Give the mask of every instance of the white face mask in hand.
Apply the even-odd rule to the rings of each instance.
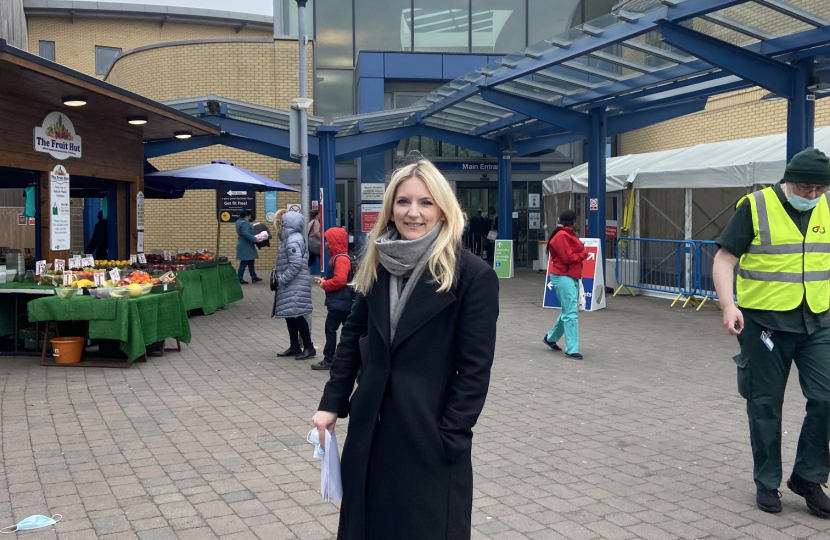
[[[313,428],[309,433],[307,437],[307,442],[315,445],[313,457],[315,459],[323,459],[325,454],[325,450],[321,446],[319,439],[319,432],[317,428]]]

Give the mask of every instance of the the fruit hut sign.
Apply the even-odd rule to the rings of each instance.
[[[81,138],[76,132],[71,120],[62,112],[53,111],[47,114],[43,121],[42,125],[34,127],[34,151],[46,153],[59,160],[82,157],[82,143]]]

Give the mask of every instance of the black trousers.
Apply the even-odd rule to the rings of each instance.
[[[830,473],[828,442],[830,435],[830,365],[827,360],[830,355],[830,328],[822,328],[811,334],[805,334],[774,331],[771,337],[774,346],[771,352],[761,339],[761,332],[767,330],[749,317],[744,317],[745,326],[738,338],[742,353],[734,357],[737,367],[739,393],[746,399],[754,466],[754,480],[759,489],[777,489],[782,479],[782,413],[785,391],[792,363],[796,363],[801,390],[806,399],[806,413],[799,436],[793,472],[809,482],[826,483]]]
[[[324,361],[331,362],[335,353],[337,342],[337,331],[341,325],[345,323],[350,313],[344,311],[329,309],[325,323],[325,331],[326,341],[324,349]]]
[[[313,347],[310,335],[308,324],[303,315],[298,317],[290,318],[285,319],[288,330],[290,342],[290,347],[294,349],[300,347],[300,339],[302,339],[303,346],[306,348]]]

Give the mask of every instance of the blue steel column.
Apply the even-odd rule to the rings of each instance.
[[[505,240],[513,239],[513,223],[512,219],[513,203],[512,168],[511,154],[503,151],[498,157],[498,203],[497,207],[498,217],[498,238]]]
[[[606,142],[607,136],[605,107],[591,110],[591,126],[590,135],[587,141],[587,148],[589,169],[588,178],[588,197],[589,201],[588,220],[588,237],[600,239],[600,251],[602,255],[596,264],[604,264],[605,256],[604,250],[605,246],[606,184]],[[591,210],[591,203],[596,200],[596,210]]]
[[[793,82],[793,97],[788,100],[787,133],[787,162],[800,151],[814,145],[814,128],[815,102],[806,100],[809,93],[808,89],[813,73],[813,59],[805,59],[794,64],[797,70]]]
[[[326,229],[337,226],[336,219],[336,199],[335,136],[339,129],[337,126],[320,126],[317,130],[319,141],[319,160],[320,184],[324,190],[323,207],[323,222]],[[325,271],[329,271],[329,255],[326,251],[325,262]]]

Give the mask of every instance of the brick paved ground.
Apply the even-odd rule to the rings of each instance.
[[[712,538],[735,539],[830,538],[830,524],[806,513],[802,499],[783,491],[784,513],[775,516],[755,510],[746,421],[731,359],[738,346],[721,332],[718,312],[670,309],[666,301],[643,298],[613,298],[607,310],[580,316],[583,361],[568,361],[539,342],[557,312],[539,309],[543,276],[520,271],[516,279],[502,282],[498,348],[489,397],[474,438],[474,538],[551,540]],[[337,521],[337,505],[320,503],[318,466],[305,439],[326,375],[309,369],[309,363],[274,358],[274,352],[288,346],[283,322],[266,318],[271,299],[264,285],[246,287],[247,298],[214,315],[191,319],[195,341],[180,354],[172,353],[127,370],[43,368],[32,358],[0,358],[0,450],[0,524],[10,524],[31,514],[61,513],[65,518],[55,528],[26,534],[26,539],[211,539],[333,539]],[[785,412],[785,471],[791,466],[804,404],[793,375]],[[324,314],[321,291],[315,289],[314,337],[321,349]]]

